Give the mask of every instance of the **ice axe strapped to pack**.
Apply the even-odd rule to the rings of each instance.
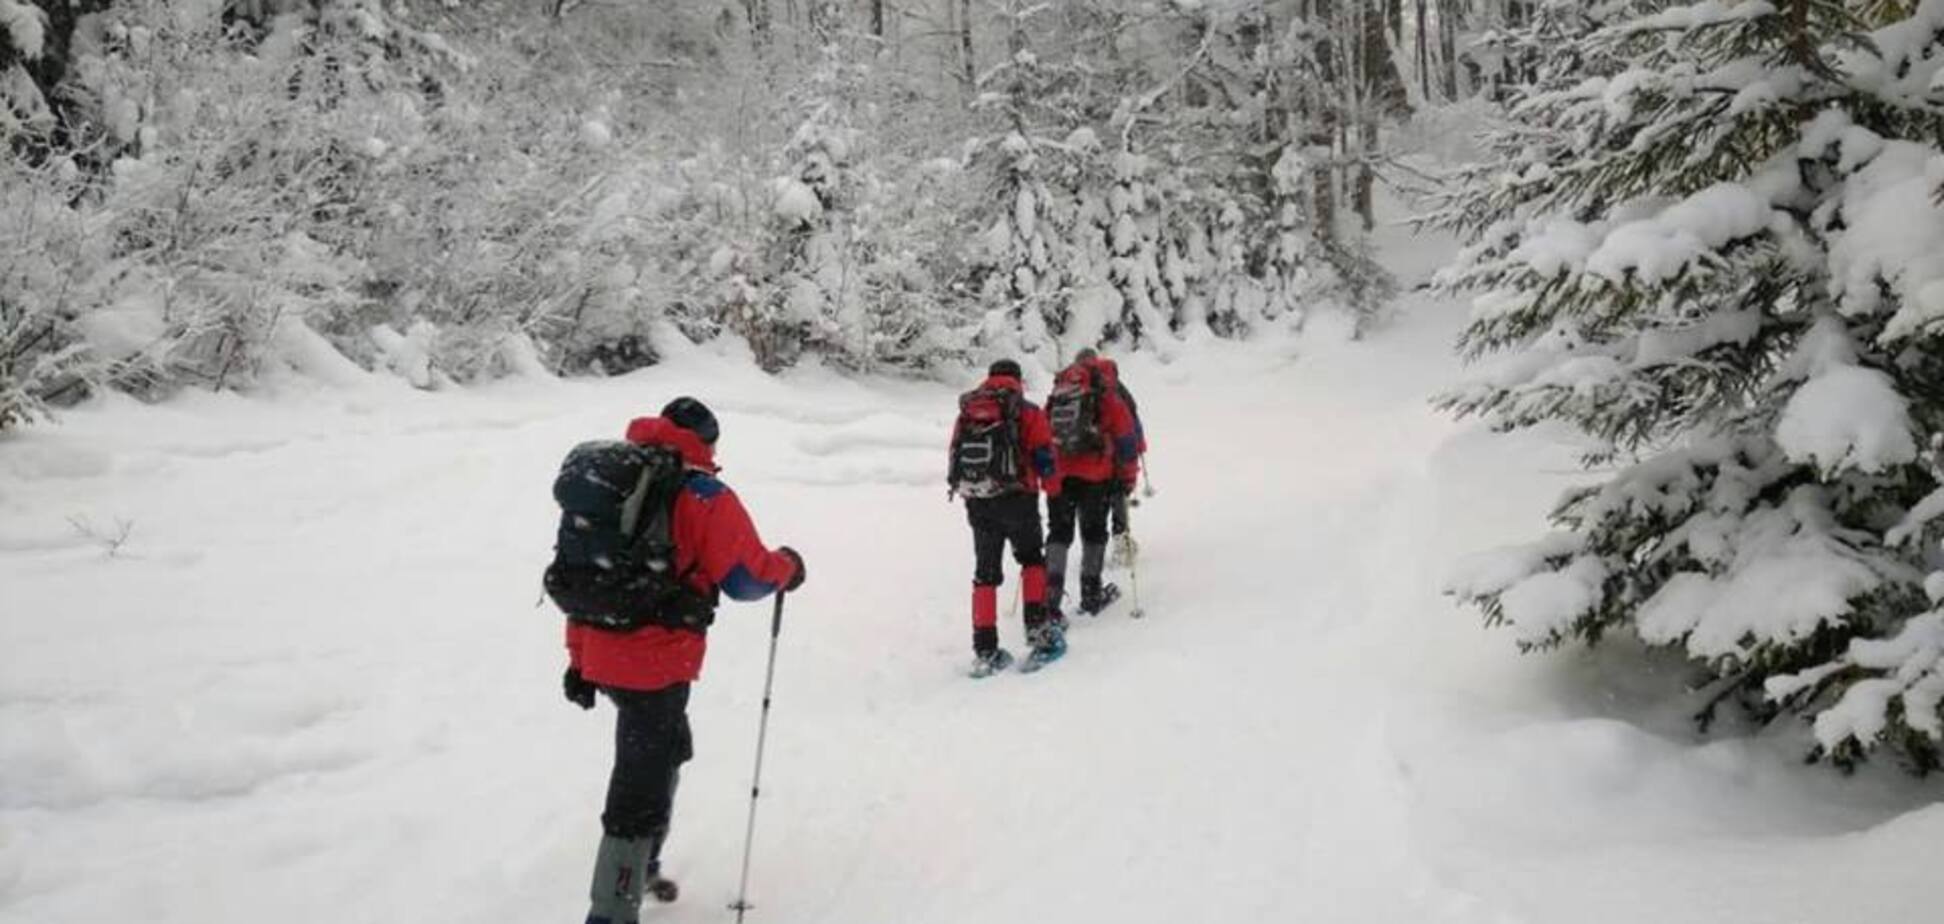
[[[562,462],[552,490],[561,510],[554,557],[542,577],[546,594],[571,621],[613,631],[633,631],[649,625],[704,632],[713,622],[716,599],[691,589],[678,573],[672,532],[673,508],[688,473],[682,457],[673,449],[616,441],[588,441],[575,446]]]

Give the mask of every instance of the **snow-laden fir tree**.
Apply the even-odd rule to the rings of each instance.
[[[1052,210],[1061,239],[1066,243],[1064,274],[1072,291],[1063,325],[1067,341],[1076,346],[1110,344],[1123,348],[1164,348],[1178,323],[1185,287],[1175,248],[1175,229],[1193,222],[1180,196],[1179,165],[1165,148],[1171,114],[1161,97],[1182,78],[1181,66],[1173,54],[1154,54],[1154,47],[1171,48],[1171,28],[1155,26],[1124,5],[1094,1],[1066,4],[1057,48],[1074,61],[1066,121],[1081,126],[1067,135],[1061,149],[1067,160],[1054,194],[1071,201]]]
[[[1595,5],[1570,39],[1556,31],[1572,4],[1549,4],[1528,39],[1552,46],[1511,99],[1508,127],[1492,136],[1492,159],[1469,175],[1445,219],[1473,239],[1446,280],[1477,295],[1462,347],[1475,358],[1501,353],[1444,405],[1507,429],[1565,420],[1594,440],[1587,459],[1604,477],[1563,497],[1552,516],[1557,531],[1536,543],[1481,558],[1451,588],[1533,648],[1629,630],[1650,644],[1678,647],[1719,679],[1712,706],[1733,698],[1767,716],[1793,710],[1815,715],[1817,751],[1848,767],[1872,747],[1890,748],[1918,770],[1936,768],[1943,738],[1936,578],[1944,501],[1938,470],[1926,454],[1944,427],[1944,0],[1714,0],[1690,4],[1631,2]]]
[[[1108,278],[1119,293],[1121,310],[1107,331],[1108,337],[1136,348],[1169,335],[1186,288],[1168,220],[1174,204],[1169,200],[1166,175],[1160,174],[1155,160],[1126,147],[1112,155],[1111,185],[1107,188],[1102,239],[1109,255]]]
[[[764,320],[746,333],[766,369],[792,364],[801,350],[816,343],[828,354],[861,356],[868,353],[865,306],[867,282],[857,222],[865,198],[855,156],[863,135],[853,126],[862,69],[846,61],[835,45],[829,45],[802,107],[807,111],[783,151],[789,172],[773,180],[775,218],[770,245],[773,269]]]
[[[1064,354],[1055,339],[1063,331],[1073,290],[1065,276],[1064,242],[1053,222],[1059,178],[1072,164],[1072,133],[1083,128],[1081,115],[1073,109],[1071,68],[1051,67],[1032,51],[1029,38],[1036,19],[1045,18],[1046,8],[1016,0],[1007,0],[1004,26],[1010,56],[979,77],[974,108],[992,127],[989,135],[974,142],[973,176],[990,187],[990,206],[974,213],[976,264],[981,271],[975,295],[986,310],[982,338],[987,349],[1001,353],[1022,352],[1045,356],[1044,362],[1056,365]]]

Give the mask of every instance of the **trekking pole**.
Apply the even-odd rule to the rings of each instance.
[[[751,789],[751,798],[747,824],[738,899],[729,907],[735,911],[738,924],[743,921],[745,913],[753,907],[746,901],[757,804],[760,792],[760,781],[771,701],[771,697],[785,593],[779,590],[776,595],[764,688],[761,704],[761,714]]]
[[[1146,460],[1144,451],[1140,456],[1140,464],[1143,483],[1143,496],[1149,498],[1153,497],[1156,492],[1151,483],[1151,470],[1149,464]]]
[[[1130,618],[1138,619],[1143,618],[1145,614],[1140,604],[1139,597],[1138,566],[1139,554],[1130,549],[1130,558],[1128,564],[1129,573],[1131,606]],[[1126,537],[1132,542],[1131,528]]]

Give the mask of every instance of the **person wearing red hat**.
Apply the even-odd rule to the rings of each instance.
[[[676,899],[676,885],[661,874],[661,852],[667,836],[680,765],[692,757],[692,737],[686,710],[691,684],[698,680],[707,645],[706,630],[649,625],[630,631],[617,631],[569,621],[566,638],[570,664],[562,680],[566,699],[584,709],[592,709],[599,691],[617,706],[615,755],[602,820],[604,834],[597,854],[586,924],[635,924],[645,892],[665,902]],[[717,478],[713,452],[720,430],[714,415],[700,401],[684,396],[669,403],[658,416],[634,419],[625,431],[628,442],[672,448],[687,464],[681,489],[674,502],[670,529],[675,549],[675,567],[690,589],[713,604],[722,595],[749,602],[802,586],[805,576],[803,557],[787,546],[771,551],[765,546],[736,494]]]

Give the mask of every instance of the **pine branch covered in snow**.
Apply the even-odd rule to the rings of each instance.
[[[1588,461],[1622,466],[1602,483],[1567,495],[1552,517],[1569,542],[1542,558],[1517,552],[1489,583],[1454,583],[1453,590],[1538,648],[1627,628],[1651,644],[1674,646],[1749,691],[1780,675],[1814,680],[1769,686],[1779,704],[1817,715],[1823,751],[1850,760],[1872,747],[1888,745],[1920,769],[1937,763],[1936,700],[1910,699],[1933,712],[1900,713],[1880,693],[1885,658],[1854,654],[1904,634],[1928,610],[1921,592],[1927,552],[1892,535],[1940,480],[1919,454],[1944,428],[1943,208],[1934,194],[1944,182],[1944,98],[1926,89],[1944,66],[1944,2],[1857,5],[1826,1],[1621,3],[1540,19],[1526,35],[1555,43],[1507,102],[1512,125],[1492,135],[1493,162],[1469,173],[1441,217],[1472,242],[1442,281],[1476,296],[1461,348],[1480,363],[1476,377],[1443,396],[1444,407],[1512,429],[1563,419],[1597,440]]]

